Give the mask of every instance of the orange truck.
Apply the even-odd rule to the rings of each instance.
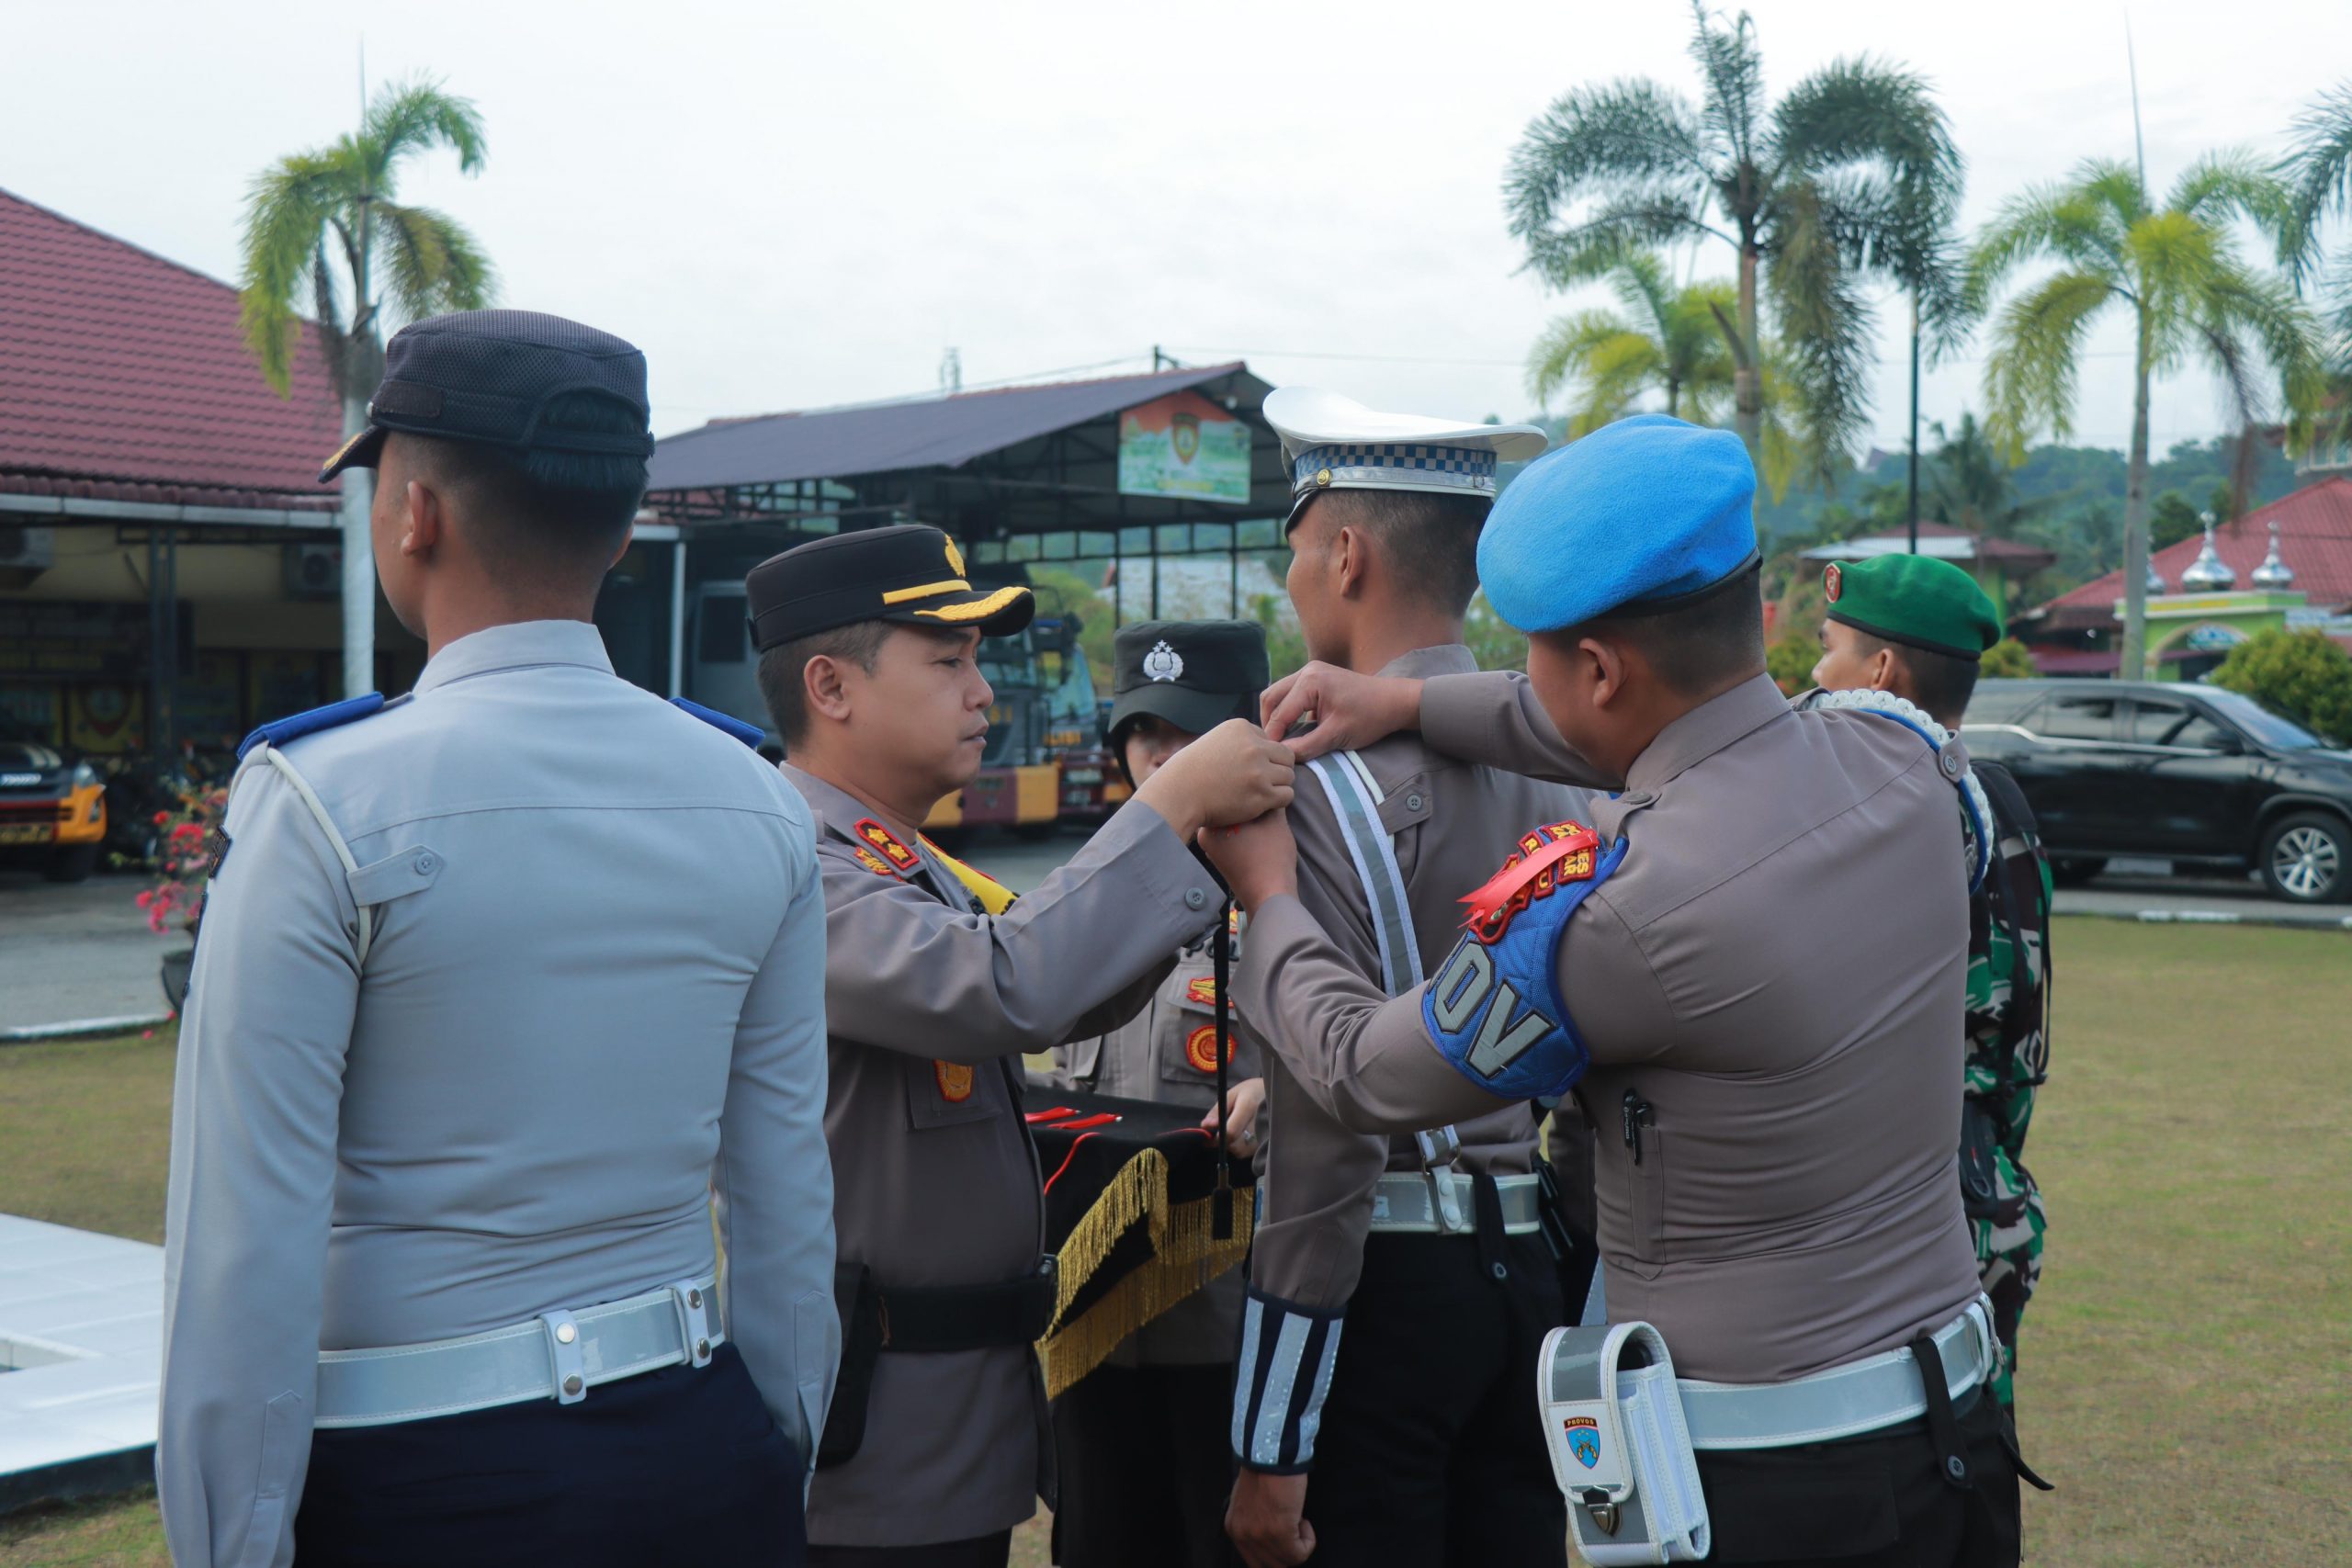
[[[87,761],[72,759],[29,731],[0,716],[0,858],[35,861],[52,882],[80,882],[94,872],[107,827],[102,778]]]

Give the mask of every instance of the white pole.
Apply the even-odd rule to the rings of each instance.
[[[366,468],[350,468],[341,474],[342,595],[344,665],[343,695],[350,698],[377,689],[374,670],[376,581],[373,564],[370,522],[375,470]],[[366,427],[365,400],[347,400],[345,408],[345,437]]]
[[[676,697],[684,695],[683,683],[684,660],[687,573],[687,545],[682,527],[673,546],[670,640],[669,654],[669,696]]]

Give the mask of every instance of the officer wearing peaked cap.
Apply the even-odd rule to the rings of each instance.
[[[1765,676],[1748,457],[1732,435],[1648,415],[1611,424],[1532,465],[1499,502],[1479,547],[1479,575],[1499,614],[1531,636],[1529,673],[1379,680],[1312,666],[1272,694],[1271,722],[1319,714],[1309,752],[1415,727],[1437,748],[1527,772],[1617,787],[1585,824],[1544,824],[1484,886],[1466,885],[1468,928],[1422,987],[1390,999],[1345,962],[1300,896],[1291,844],[1279,826],[1249,828],[1211,846],[1253,923],[1236,987],[1241,1007],[1282,1019],[1272,1044],[1348,1123],[1400,1130],[1520,1100],[1572,1094],[1598,1132],[1598,1215],[1612,1328],[1564,1330],[1546,1348],[1541,1409],[1579,1547],[1591,1561],[2016,1562],[2018,1467],[1998,1404],[1984,1390],[1996,1353],[1952,1171],[1969,887],[1984,872],[1983,809],[1958,741],[1913,707],[1889,700],[1793,711]],[[1819,935],[1841,932],[1837,972],[1819,963]]]
[[[975,588],[955,544],[938,529],[910,525],[840,535],[787,551],[753,569],[746,582],[762,689],[790,757],[783,772],[814,815],[830,942],[825,979],[831,1076],[826,1122],[837,1168],[838,1294],[845,1325],[841,1392],[823,1439],[808,1516],[814,1563],[978,1568],[1005,1562],[1012,1529],[1054,1492],[1050,1420],[1034,1347],[1056,1307],[1038,1168],[1021,1106],[1022,1055],[1114,1028],[1146,1005],[1178,947],[1208,930],[1224,902],[1190,845],[1200,828],[1248,819],[1288,800],[1290,754],[1243,721],[1222,725],[1152,775],[1077,856],[1019,900],[922,838],[918,828],[936,800],[968,782],[981,762],[992,694],[975,660],[981,637],[1019,632],[1034,608],[1026,587]]]
[[[420,321],[393,337],[368,427],[328,463],[378,468],[372,536],[385,596],[430,652],[413,694],[356,698],[257,730],[242,750],[179,1040],[167,1216],[158,1479],[167,1540],[180,1565],[672,1562],[684,1540],[715,1562],[800,1562],[802,1490],[834,1374],[831,1168],[824,1141],[823,910],[807,807],[737,736],[616,678],[591,615],[600,580],[627,542],[650,453],[642,356],[613,335],[544,314],[481,310]],[[708,1193],[717,1186],[729,1261],[727,1300],[718,1300]]]
[[[1213,1280],[1121,1342],[1102,1363],[1057,1398],[1053,1412],[1062,1488],[1054,1517],[1054,1562],[1061,1568],[1219,1568],[1232,1560],[1222,1525],[1232,1475],[1224,1438],[1241,1311],[1242,1271],[1237,1269]],[[1116,1030],[1057,1048],[1049,1080],[1059,1086],[1193,1108],[1213,1135],[1222,1123],[1232,1152],[1247,1157],[1256,1148],[1255,1122],[1264,1094],[1253,1052],[1228,1039],[1227,1116],[1217,1111],[1218,927],[1182,947],[1148,1006]],[[1254,725],[1270,676],[1264,628],[1245,621],[1153,622],[1123,626],[1114,637],[1114,702],[1103,726],[1103,739],[1131,786],[1141,784],[1197,738],[1238,716]]]
[[[1251,1564],[1294,1562],[1311,1547],[1316,1563],[1533,1564],[1565,1560],[1564,1512],[1527,1393],[1543,1337],[1583,1305],[1591,1248],[1572,1247],[1569,1232],[1589,1229],[1589,1145],[1580,1126],[1555,1126],[1550,1147],[1565,1179],[1566,1213],[1545,1203],[1537,1165],[1539,1119],[1522,1103],[1419,1124],[1394,1137],[1340,1124],[1289,1065],[1269,1064],[1270,1132],[1230,1433],[1242,1473],[1228,1521]],[[1541,453],[1541,431],[1382,412],[1325,390],[1283,387],[1265,401],[1295,475],[1287,588],[1311,657],[1367,673],[1413,679],[1476,671],[1463,627],[1499,463]],[[1531,826],[1586,816],[1584,792],[1467,762],[1409,733],[1308,762],[1290,818],[1300,848],[1299,897],[1354,974],[1385,992],[1408,991],[1453,942],[1462,887],[1486,875]],[[1283,1021],[1243,1002],[1250,1033],[1283,1034]]]

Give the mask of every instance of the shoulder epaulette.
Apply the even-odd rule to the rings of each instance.
[[[729,734],[747,746],[755,749],[764,741],[765,733],[761,728],[682,697],[672,697],[670,703],[685,713]]]
[[[383,710],[387,701],[379,693],[368,693],[263,725],[252,732],[240,745],[236,754],[240,762],[257,746],[266,743],[275,748],[281,748],[295,739],[361,720]]]

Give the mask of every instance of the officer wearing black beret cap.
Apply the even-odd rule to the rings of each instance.
[[[1114,637],[1114,705],[1103,724],[1102,736],[1132,786],[1139,782],[1127,754],[1128,741],[1148,731],[1159,739],[1170,756],[1184,743],[1231,718],[1257,719],[1259,695],[1272,681],[1264,629],[1252,621],[1156,622],[1136,623],[1120,628]]]
[[[1216,921],[1224,900],[1191,848],[1199,828],[1245,821],[1290,800],[1290,753],[1249,722],[1218,727],[1151,776],[1071,861],[1019,900],[922,838],[918,828],[938,799],[964,785],[979,768],[993,694],[975,658],[982,637],[1019,631],[1033,613],[1026,587],[974,587],[956,543],[933,527],[907,525],[840,534],[778,555],[752,570],[746,583],[761,687],[789,753],[783,771],[814,813],[828,933],[825,990],[831,1080],[828,1111],[846,1353],[808,1506],[812,1565],[975,1568],[1005,1562],[1011,1532],[1053,1488],[1053,1445],[1034,1347],[1057,1303],[1050,1260],[1043,1258],[1042,1185],[1021,1102],[1022,1056],[1114,1028],[1146,1006],[1177,949]]]

